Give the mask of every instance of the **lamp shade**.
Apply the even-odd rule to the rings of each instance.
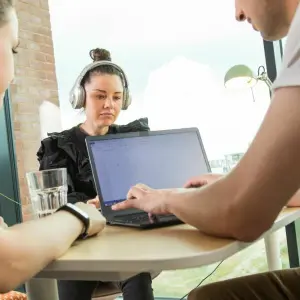
[[[244,65],[235,65],[229,69],[225,75],[224,80],[224,84],[226,88],[250,88],[254,86],[257,82],[257,80],[254,75],[252,71],[248,66]]]

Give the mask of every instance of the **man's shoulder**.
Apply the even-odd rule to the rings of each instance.
[[[300,3],[296,11],[291,25],[288,33],[285,47],[284,51],[283,62],[283,66],[286,67],[290,66],[294,59],[300,59],[299,53],[300,49]]]
[[[299,73],[300,65],[300,29],[299,31],[300,25],[300,3],[297,9],[293,20],[288,33],[283,57],[281,69],[277,78],[273,85],[273,89],[276,90],[277,88],[295,86],[300,86],[300,71]]]

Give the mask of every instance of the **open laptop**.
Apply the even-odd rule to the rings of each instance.
[[[126,133],[100,136],[90,136],[86,138],[86,142],[96,187],[100,202],[102,214],[106,217],[108,225],[119,225],[144,228],[159,227],[183,223],[173,215],[161,216],[150,216],[141,210],[131,209],[120,211],[112,211],[111,206],[126,199],[127,193],[131,187],[138,183],[142,183],[156,189],[177,188],[183,187],[186,181],[192,177],[211,172],[198,128],[187,128],[185,129],[179,129],[158,131]]]

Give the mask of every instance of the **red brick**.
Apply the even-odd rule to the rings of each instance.
[[[53,44],[52,37],[48,37],[46,36],[45,35],[44,40],[45,45],[51,46],[53,49]]]
[[[42,53],[53,55],[54,51],[53,53],[53,48],[54,47],[50,46],[41,45],[41,46],[40,48]]]
[[[21,95],[17,93],[13,92],[14,95],[13,100],[14,103],[22,102],[26,102],[28,101],[26,97],[24,96],[26,95]]]
[[[21,126],[29,120],[33,122],[35,121],[39,121],[39,116],[38,112],[35,112],[30,115],[29,114],[25,114],[21,113],[18,111],[14,111],[14,120],[15,122],[18,121],[21,123]],[[31,105],[35,102],[32,101],[27,101],[26,104]],[[19,138],[20,136],[21,135],[16,135],[16,131],[15,134],[16,138]],[[16,102],[15,104],[17,104]]]
[[[31,61],[30,63],[30,67],[34,69],[34,70],[43,71],[50,71],[54,70],[54,68],[53,64],[45,62],[35,61]]]
[[[17,102],[17,106],[16,109],[18,113],[23,114],[32,114],[32,107],[29,103],[19,102],[18,104]],[[22,123],[22,127],[23,129],[23,125],[24,127],[26,123]],[[30,90],[30,87],[29,88]]]
[[[37,7],[40,7],[40,1],[38,0],[20,0],[19,2],[23,3],[27,3],[33,5]]]
[[[25,172],[24,165],[22,161],[18,161],[17,166],[19,174],[20,172],[19,180],[23,180],[25,177]],[[22,146],[16,146],[17,151],[21,151],[22,150]]]
[[[36,86],[38,84],[39,84],[40,79],[38,78],[31,78],[27,76],[26,77],[18,78],[18,80],[16,84],[18,85],[16,86],[20,85],[28,87],[28,88],[33,85]]]
[[[14,100],[11,104],[12,108],[12,110],[14,114],[13,116],[15,116],[18,108],[17,103],[14,102]],[[19,120],[15,120],[15,119],[14,117],[14,121],[17,121]]]
[[[20,67],[28,67],[30,66],[30,62],[29,58],[24,55],[16,55],[15,60],[15,64]]]
[[[16,75],[15,84],[11,85],[12,104],[14,127],[14,136],[16,148],[20,188],[22,197],[22,203],[26,203],[28,196],[28,191],[25,177],[25,173],[38,168],[36,153],[40,145],[40,124],[39,107],[43,100],[48,100],[58,105],[58,97],[52,36],[49,12],[48,0],[16,0],[16,8],[18,12],[20,28],[20,50],[15,62],[16,70]]]
[[[26,40],[33,40],[33,38],[34,34],[32,32],[24,30],[20,30],[19,33],[19,38]]]
[[[44,15],[42,19],[42,25],[47,28],[50,29],[51,27],[50,16],[48,12],[46,12],[48,13]],[[46,16],[48,17],[45,17]]]
[[[44,44],[46,39],[47,38],[43,35],[39,34],[33,34],[32,39],[34,42]]]
[[[28,88],[27,86],[19,85],[15,85],[14,92],[13,94],[12,92],[12,98],[14,94],[14,93],[21,94],[27,94],[28,96]]]
[[[57,91],[57,82],[55,81],[45,81],[43,84],[46,88],[52,91],[53,90]]]
[[[20,22],[20,25],[23,31],[24,30],[34,33],[49,36],[51,35],[51,29],[47,27],[37,25],[30,22],[30,19],[23,22]]]
[[[46,75],[47,80],[48,80],[52,81],[57,82],[57,80],[56,73],[54,72],[47,72]]]
[[[43,79],[47,79],[47,75],[45,71],[40,71],[32,69],[28,69],[26,72],[27,76],[30,78],[35,78],[43,80]]]
[[[50,97],[51,98],[47,99],[49,101],[58,106],[59,106],[59,102],[58,97],[52,97],[54,98]]]
[[[55,60],[53,55],[50,55],[46,54],[45,57],[47,62],[49,62],[53,64],[55,64]]]
[[[24,77],[27,75],[26,68],[17,68],[15,71],[15,75],[17,78]]]
[[[14,130],[20,130],[21,126],[20,122],[14,122],[13,127],[14,125]],[[22,141],[19,141],[19,143],[22,143]]]
[[[20,20],[23,20],[31,23],[32,24],[40,25],[43,24],[42,18],[34,15],[29,12],[28,10],[24,11],[25,10],[21,10],[19,11],[18,12],[18,16]],[[20,23],[22,24],[21,21]]]
[[[50,90],[46,89],[41,89],[39,92],[39,94],[41,101],[46,100],[47,100],[51,97],[51,93]]]
[[[34,60],[42,62],[48,62],[47,58],[46,60],[46,55],[40,52],[36,53],[34,53],[33,58]]]
[[[48,0],[40,0],[40,4],[41,8],[45,9],[45,10],[49,11],[49,7]]]

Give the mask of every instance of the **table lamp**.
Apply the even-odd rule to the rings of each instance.
[[[266,83],[271,94],[271,90],[272,82],[268,77],[264,66],[260,66],[258,69],[257,76],[255,76],[252,70],[248,66],[244,65],[235,65],[229,69],[225,75],[224,80],[224,84],[226,88],[251,88],[251,90],[258,81],[262,81]],[[279,238],[276,232],[266,237],[265,242],[266,251],[269,270],[275,270],[282,269],[282,264],[280,254],[280,249]]]
[[[271,90],[272,83],[270,79],[268,77],[264,66],[260,66],[258,69],[257,76],[255,76],[253,72],[248,66],[244,65],[235,65],[229,69],[225,75],[224,80],[224,84],[226,88],[252,88],[259,80],[265,82],[270,90]]]

